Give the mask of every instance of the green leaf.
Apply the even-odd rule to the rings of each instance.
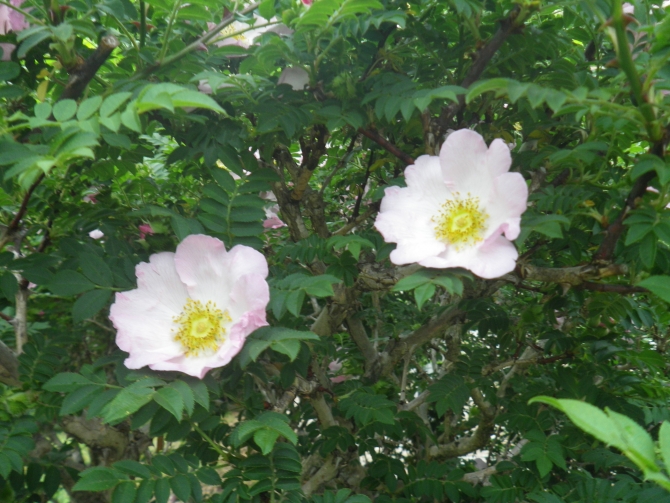
[[[319,340],[318,336],[311,332],[306,332],[280,327],[262,327],[251,334],[247,339],[245,345],[239,355],[240,365],[244,368],[251,361],[255,361],[264,350],[271,348],[279,352],[288,356],[293,360],[296,358],[299,352],[299,341],[312,340]]]
[[[654,444],[652,439],[645,429],[636,422],[628,417],[608,409],[605,411],[619,431],[619,435],[622,440],[622,446],[616,446],[628,457],[633,461],[646,473],[649,471],[655,472],[659,471],[659,467],[656,465]]]
[[[170,486],[172,490],[179,500],[184,502],[188,501],[191,495],[191,486],[189,478],[185,475],[181,474],[177,474],[176,476],[170,479]]]
[[[148,503],[154,495],[156,481],[152,479],[146,479],[141,482],[138,488],[134,503]]]
[[[134,501],[136,496],[137,489],[135,483],[130,481],[126,481],[119,484],[113,491],[111,503],[129,503]]]
[[[88,385],[94,384],[91,380],[79,374],[68,372],[60,373],[50,379],[43,385],[43,389],[54,392],[70,392]]]
[[[56,38],[62,42],[68,42],[73,35],[73,26],[67,22],[63,22],[56,26],[50,27],[53,34],[55,38]]]
[[[461,376],[448,374],[429,387],[430,394],[428,400],[429,403],[436,402],[436,411],[439,417],[443,416],[448,409],[457,415],[461,413],[470,396],[470,391],[464,380]]]
[[[45,29],[45,30],[34,33],[24,40],[20,45],[16,53],[16,57],[19,59],[24,59],[28,52],[34,47],[51,36],[51,33]]]
[[[17,63],[9,61],[0,61],[0,81],[8,81],[13,79],[20,75],[21,67]],[[2,50],[1,46],[0,50]]]
[[[203,381],[199,379],[193,378],[189,378],[183,377],[182,380],[186,382],[193,392],[195,402],[199,404],[208,411],[209,409],[209,392],[207,387]]]
[[[420,310],[425,302],[430,299],[434,295],[436,290],[435,286],[432,282],[421,285],[414,290],[414,294],[418,309]]]
[[[418,287],[430,282],[432,277],[430,271],[423,269],[409,276],[405,277],[401,279],[396,283],[392,289],[392,291],[405,291],[412,290]]]
[[[70,270],[63,270],[56,273],[47,285],[47,286],[55,295],[67,296],[76,295],[89,290],[93,289],[95,285],[78,272]]]
[[[259,429],[265,426],[257,420],[252,419],[252,420],[243,421],[236,426],[231,437],[231,442],[233,446],[238,447],[246,441]]]
[[[126,459],[113,463],[113,467],[121,471],[130,475],[147,479],[151,477],[151,471],[144,465],[134,460]]]
[[[279,436],[279,432],[275,430],[267,428],[262,428],[255,431],[254,436],[254,440],[256,444],[260,447],[263,455],[268,455],[272,450]]]
[[[168,478],[161,478],[156,481],[155,490],[155,499],[156,503],[167,503],[170,496],[170,486]]]
[[[119,107],[129,99],[132,93],[128,92],[119,92],[111,95],[106,98],[100,107],[100,118],[108,117],[119,109]]]
[[[295,445],[298,439],[296,434],[293,429],[289,425],[289,420],[286,415],[273,412],[265,412],[257,416],[256,420],[260,423],[276,431],[288,440]]]
[[[189,385],[185,382],[181,380],[177,380],[169,384],[169,388],[172,388],[178,391],[183,401],[185,410],[189,416],[193,413],[195,402],[194,392]]]
[[[101,390],[101,386],[92,384],[79,388],[68,395],[63,402],[59,414],[62,416],[77,413],[89,405],[96,396],[98,396]]]
[[[173,461],[165,455],[156,455],[152,460],[152,465],[163,473],[169,475],[175,475],[175,467]]]
[[[646,288],[666,302],[670,302],[670,276],[665,276],[661,275],[659,276],[651,276],[638,283],[637,286]]]
[[[102,491],[113,488],[122,481],[128,479],[125,475],[111,468],[105,467],[94,467],[81,472],[79,481],[72,488],[73,491]]]
[[[84,121],[91,117],[99,108],[103,99],[100,95],[88,98],[81,102],[77,111],[77,119],[80,121]]]
[[[113,400],[104,407],[101,414],[105,422],[109,423],[113,423],[123,419],[133,413],[152,400],[154,393],[152,386],[157,385],[154,379],[147,378],[135,382],[126,388],[120,391]]]
[[[273,17],[275,16],[275,4],[274,0],[263,0],[259,6],[259,14],[264,18],[269,21]]]
[[[18,282],[15,275],[10,272],[4,272],[0,278],[0,288],[5,297],[9,300],[12,301],[18,291]]]
[[[66,121],[74,117],[77,109],[77,104],[74,100],[70,99],[66,99],[57,102],[53,107],[53,112],[54,117],[57,121],[62,122]]]
[[[222,114],[227,115],[223,109],[219,106],[217,102],[206,94],[190,90],[184,90],[178,93],[177,93],[172,96],[172,104],[176,107],[188,107],[203,108],[215,111]]]
[[[94,290],[84,294],[75,301],[72,310],[73,322],[78,323],[92,317],[100,311],[104,307],[106,306],[111,296],[112,291],[106,290]]]
[[[85,276],[99,286],[108,287],[113,287],[113,275],[107,263],[99,256],[93,253],[84,253],[79,256],[79,261],[83,272]]]
[[[134,105],[136,103],[131,102],[124,111],[120,115],[121,122],[124,126],[133,131],[138,133],[142,133],[142,127],[141,120],[137,111]]]
[[[184,407],[184,402],[180,392],[173,388],[169,387],[165,387],[160,389],[154,394],[153,399],[162,407],[167,410],[179,421],[181,421]]]
[[[220,475],[212,468],[208,466],[204,466],[199,469],[196,473],[197,478],[203,483],[209,485],[217,486],[221,484],[222,480]]]
[[[476,82],[470,86],[465,98],[467,104],[468,104],[485,92],[495,91],[496,95],[506,90],[510,82],[510,79],[502,78],[496,78],[477,82]]]
[[[664,421],[661,425],[659,432],[659,446],[662,460],[666,467],[666,469],[670,469],[670,422]]]
[[[600,409],[592,405],[581,401],[569,399],[558,399],[541,395],[530,400],[528,404],[537,403],[544,403],[552,406],[564,412],[576,426],[603,442],[610,445],[620,448],[622,444],[617,428],[613,421]]]

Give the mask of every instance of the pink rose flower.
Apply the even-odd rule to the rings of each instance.
[[[152,228],[150,224],[142,224],[138,226],[138,227],[140,238],[141,239],[145,239],[147,234],[148,235],[152,235],[154,234],[154,230]]]
[[[16,47],[14,44],[8,43],[0,43],[0,49],[2,52],[2,54],[0,58],[0,61],[10,61],[12,52],[14,51]]]
[[[104,234],[101,230],[97,229],[93,230],[94,231],[89,232],[89,237],[95,240],[97,240],[101,239],[104,235]]]
[[[235,21],[221,30],[220,34],[210,42],[219,47],[234,45],[247,49],[254,44],[255,39],[265,33],[275,33],[280,36],[285,35],[291,35],[294,31],[282,24],[270,26],[262,26],[266,21],[256,16],[255,21],[255,26],[260,26],[257,28],[252,28],[247,24],[237,21]],[[216,23],[208,22],[207,26],[210,31],[216,26]],[[244,55],[230,55],[227,57],[240,57]],[[276,17],[271,20],[276,22]]]
[[[263,223],[263,227],[266,229],[275,229],[283,227],[286,225],[279,217],[278,214],[280,210],[278,205],[273,205],[265,208],[266,219]]]
[[[29,25],[22,14],[11,8],[5,5],[0,5],[0,35],[5,35],[12,31],[18,32],[29,27]],[[18,7],[20,7],[24,0],[10,0],[11,5]]]
[[[303,91],[309,83],[309,75],[303,68],[297,67],[290,67],[283,70],[278,80],[278,85],[283,84],[290,85],[294,91]]]
[[[386,189],[375,225],[386,241],[397,243],[397,248],[389,255],[394,264],[418,263],[426,267],[438,268],[463,267],[483,278],[495,278],[512,271],[519,253],[510,241],[519,236],[521,215],[527,207],[528,190],[521,173],[508,173],[511,163],[510,150],[501,139],[494,140],[489,149],[479,133],[464,129],[450,134],[442,146],[439,157],[424,155],[405,170],[406,188],[390,187]]]
[[[304,6],[310,7],[312,5],[313,1],[314,0],[301,0]]]
[[[226,365],[241,350],[248,335],[258,328],[266,325],[266,307],[269,301],[269,287],[266,281],[268,266],[264,255],[249,247],[238,245],[227,251],[221,240],[203,235],[190,235],[179,244],[175,253],[165,252],[151,255],[149,263],[140,263],[136,268],[138,289],[117,293],[115,301],[110,310],[110,318],[117,330],[116,344],[130,355],[125,361],[126,368],[136,369],[147,365],[154,370],[179,371],[202,379],[210,369]]]

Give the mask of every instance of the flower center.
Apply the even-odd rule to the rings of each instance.
[[[225,338],[226,332],[225,324],[232,321],[228,311],[222,311],[216,307],[214,303],[209,300],[205,305],[200,301],[188,298],[182,313],[173,319],[178,325],[174,339],[184,347],[186,356],[198,356],[202,353],[208,353],[216,351]]]
[[[480,208],[479,198],[470,196],[462,199],[459,194],[455,192],[455,198],[446,201],[441,207],[437,215],[431,219],[436,223],[435,234],[437,239],[449,243],[459,249],[465,246],[471,246],[482,240],[488,218],[488,214]]]
[[[234,35],[239,29],[231,24],[223,28],[219,33],[224,36],[221,38],[232,38],[238,41],[245,41],[245,35],[243,34]]]

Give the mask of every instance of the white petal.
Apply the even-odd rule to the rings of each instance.
[[[439,213],[441,205],[450,197],[450,191],[443,181],[438,158],[433,156],[421,156],[417,160],[416,164],[407,168],[405,172],[408,186],[404,188],[393,187],[387,188],[381,206],[381,210],[374,224],[387,241],[399,244],[390,256],[393,263],[400,264],[415,262],[433,254],[441,253],[445,248],[444,244],[436,239],[434,230],[435,224],[431,219]]]
[[[464,267],[480,277],[488,279],[499,277],[514,270],[518,253],[514,245],[502,236],[498,236],[481,245],[457,251],[451,246],[442,255],[428,258],[418,263],[426,267],[441,268]]]
[[[495,177],[501,174],[508,172],[512,162],[510,150],[506,143],[501,139],[496,139],[491,143],[486,156],[487,165],[490,176]]]
[[[136,273],[138,285],[138,289],[142,291],[149,297],[153,299],[158,299],[172,310],[178,313],[182,310],[186,299],[188,296],[185,285],[178,276],[175,266],[175,253],[163,252],[152,255],[149,263],[142,262],[136,266]]]
[[[450,134],[445,141],[441,148],[439,157],[443,172],[444,180],[453,184],[461,192],[468,187],[475,187],[482,183],[487,183],[489,178],[487,156],[488,148],[480,134],[467,129],[461,129]]]
[[[507,238],[511,240],[516,239],[520,232],[520,216],[527,208],[528,189],[525,181],[520,173],[505,173],[495,178],[494,185],[485,209],[489,215],[488,226],[488,231],[484,237],[485,239],[500,232],[504,232]]]

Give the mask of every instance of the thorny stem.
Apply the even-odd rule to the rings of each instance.
[[[146,11],[145,0],[139,0],[140,18],[140,39],[139,44],[140,48],[144,47],[146,40],[146,29],[147,31],[146,22]]]
[[[174,6],[167,24],[162,47],[159,59],[159,65],[162,65],[164,59],[166,55],[169,43],[169,39],[176,16],[181,6],[181,0],[176,0]]]
[[[223,29],[234,22],[235,11],[227,16],[216,26],[202,36],[173,55],[166,57],[161,61],[137,73],[129,80],[132,81],[146,77],[161,67],[166,66],[182,58],[213,38]],[[260,2],[256,2],[239,12],[243,15],[250,13],[260,5]]]
[[[643,115],[646,122],[645,126],[652,142],[658,142],[662,137],[662,131],[660,125],[657,121],[651,105],[648,103],[643,91],[643,85],[634,63],[630,49],[626,33],[623,15],[623,8],[621,0],[615,0],[613,3],[613,11],[612,22],[616,35],[616,48],[619,67],[623,70],[627,77],[631,87],[631,91],[638,107]]]
[[[378,132],[359,128],[358,132],[375,142],[402,161],[407,165],[411,165],[414,164],[414,159],[410,156],[402,151],[397,147],[381,136]]]
[[[193,429],[201,435],[219,455],[225,460],[229,459],[229,454],[222,449],[220,445],[213,441],[214,440],[201,429],[196,423],[192,423]]]

